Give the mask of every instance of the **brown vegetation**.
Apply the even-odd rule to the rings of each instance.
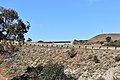
[[[22,75],[26,70],[28,66],[34,66],[41,65],[43,66],[50,62],[54,63],[63,64],[64,68],[65,74],[69,75],[69,74],[76,78],[78,78],[85,75],[84,73],[87,71],[87,73],[88,77],[86,78],[90,77],[90,76],[94,77],[94,72],[100,73],[102,76],[102,73],[105,73],[110,67],[114,67],[120,65],[118,64],[119,60],[115,61],[115,57],[120,54],[120,51],[118,50],[95,50],[77,49],[75,47],[73,51],[71,48],[56,48],[54,47],[50,48],[37,46],[23,46],[19,52],[16,52],[17,55],[15,60],[14,61],[10,67],[10,65],[6,67],[6,74],[7,74],[11,77],[18,76]],[[74,52],[77,52],[77,55],[76,55],[72,58],[71,59],[69,54],[68,56],[68,51],[70,51],[72,50],[74,54]]]
[[[116,40],[120,40],[120,34],[100,34],[96,36],[95,36],[87,41],[89,42],[93,42],[102,41],[106,41],[107,36],[108,37],[111,37],[111,40],[115,41]]]

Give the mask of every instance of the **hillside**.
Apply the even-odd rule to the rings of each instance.
[[[72,50],[72,53],[78,53],[73,57],[71,58],[69,53],[71,50],[71,48],[53,48],[55,47],[49,48],[45,47],[33,46],[23,46],[20,51],[16,53],[16,59],[11,63],[13,64],[8,63],[9,66],[4,66],[4,64],[2,65],[5,69],[6,67],[6,73],[10,75],[8,76],[14,77],[12,76],[17,76],[21,75],[25,72],[27,67],[30,66],[44,65],[50,62],[55,63],[62,63],[64,66],[64,70],[65,74],[70,75],[77,78],[77,80],[120,80],[120,69],[119,71],[120,64],[119,59],[120,61],[120,51],[118,50],[100,50],[84,49],[80,49],[74,48],[76,49]],[[117,60],[116,57],[116,56],[118,56]],[[114,78],[116,79],[111,79]]]
[[[110,38],[114,41],[115,40],[120,40],[120,34],[100,34],[96,36],[95,36],[87,41],[90,42],[94,42],[101,41],[105,41],[106,39],[106,37],[112,37]]]

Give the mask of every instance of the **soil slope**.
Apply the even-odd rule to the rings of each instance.
[[[119,55],[120,55],[120,51],[118,50],[98,50],[80,49],[75,49],[75,52],[77,52],[77,55],[72,58],[70,58],[69,54],[70,48],[48,48],[36,46],[25,46],[21,48],[20,52],[18,52],[15,60],[12,65],[13,66],[9,66],[9,69],[8,67],[7,72],[11,77],[20,75],[24,73],[28,65],[29,66],[35,66],[40,64],[43,65],[49,62],[57,63],[61,63],[65,66],[64,67],[65,74],[69,74],[76,78],[80,78],[77,80],[100,80],[95,78],[98,78],[104,75],[105,72],[111,68],[118,67],[120,65],[120,61],[115,61],[115,57]],[[96,59],[95,56],[96,56],[98,58]],[[98,61],[96,62],[97,59],[100,61]],[[104,80],[108,80],[110,79],[106,79]],[[120,59],[119,57],[118,59]]]
[[[106,39],[106,37],[112,37],[110,38],[114,41],[115,40],[120,40],[120,34],[100,34],[88,40],[90,42],[105,41]]]

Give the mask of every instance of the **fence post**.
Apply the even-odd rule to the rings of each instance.
[[[50,46],[53,47],[53,45]]]
[[[107,50],[109,48],[107,45]]]
[[[68,49],[68,44],[67,47]]]
[[[101,49],[101,46],[98,48]]]
[[[94,47],[95,46],[92,46],[92,50]]]
[[[116,45],[115,47],[115,51],[117,49]]]

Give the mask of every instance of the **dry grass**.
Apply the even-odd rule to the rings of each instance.
[[[89,42],[93,42],[102,41],[106,41],[106,37],[111,37],[111,38],[113,41],[118,40],[120,40],[120,34],[101,34],[96,36],[95,36],[87,41]]]

